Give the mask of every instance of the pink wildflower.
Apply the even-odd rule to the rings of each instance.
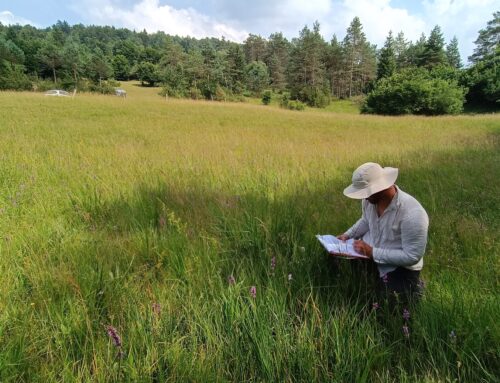
[[[256,290],[256,286],[252,286],[250,289],[250,293],[251,297],[255,299],[256,297],[257,292]]]
[[[410,319],[410,313],[408,309],[407,311],[406,307],[403,311],[402,315],[404,320],[407,321]]]
[[[109,325],[105,327],[106,328],[108,336],[110,337],[115,347],[119,347],[118,348],[122,346],[122,342],[120,336],[117,331],[113,326]]]

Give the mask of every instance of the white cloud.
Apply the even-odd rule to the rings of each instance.
[[[434,25],[440,25],[447,44],[454,35],[458,38],[460,50],[464,64],[468,63],[467,58],[472,52],[474,48],[474,42],[480,29],[485,27],[488,20],[491,20],[497,0],[423,0],[419,11],[409,11],[410,7],[396,7],[391,4],[391,0],[332,0],[332,6],[330,12],[319,18],[324,36],[328,39],[334,32],[338,38],[343,38],[349,24],[355,16],[359,17],[368,40],[382,47],[390,29],[395,34],[402,30],[408,40],[416,41],[423,32],[428,36]]]
[[[440,25],[447,43],[454,36],[458,37],[460,51],[462,52],[462,58],[465,64],[467,56],[471,55],[475,46],[474,43],[478,35],[479,30],[485,28],[487,22],[493,18],[492,14],[498,8],[498,4],[497,0],[425,0],[423,3],[425,11],[425,16],[431,26]]]
[[[304,18],[317,17],[326,14],[330,12],[332,5],[331,0],[286,0],[280,7],[281,13],[287,16],[293,15],[296,19],[297,17]]]
[[[36,26],[36,24],[29,20],[21,17],[16,16],[11,12],[6,10],[4,11],[0,11],[0,22],[5,25],[13,25],[17,24],[24,25],[29,24],[35,26]]]
[[[396,35],[399,31],[403,31],[406,37],[413,40],[418,38],[422,32],[426,30],[427,26],[424,20],[417,16],[411,14],[405,9],[392,7],[389,0],[374,0],[370,1],[362,0],[344,0],[340,6],[339,10],[345,24],[348,24],[356,16],[360,17],[365,33],[370,41],[379,45],[382,45],[390,30]]]
[[[178,9],[168,5],[160,5],[159,0],[142,0],[129,9],[116,5],[110,1],[104,2],[103,1],[87,0],[84,7],[73,8],[89,19],[93,23],[112,25],[124,27],[137,30],[145,29],[149,32],[163,31],[168,34],[200,38],[205,37],[225,37],[230,40],[242,42],[248,34],[246,31],[237,29],[226,23],[216,20],[209,16],[202,14],[191,8]]]

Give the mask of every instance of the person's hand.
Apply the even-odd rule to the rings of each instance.
[[[349,238],[350,237],[345,234],[340,234],[342,235],[338,235],[337,238],[338,239],[342,241],[347,241]]]
[[[371,259],[373,258],[373,256],[372,247],[365,242],[361,240],[355,240],[353,244],[353,246],[354,250],[360,254],[364,255]]]

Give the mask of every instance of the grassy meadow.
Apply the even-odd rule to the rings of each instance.
[[[484,115],[445,117],[385,117],[354,114],[351,107],[339,108],[350,112],[315,111],[293,112],[271,106],[165,99],[157,96],[157,90],[125,84],[129,98],[81,94],[73,99],[49,97],[33,93],[0,92],[0,382],[494,382],[500,379],[499,231],[500,227],[500,115]],[[360,216],[360,204],[341,195],[355,168],[367,160],[401,168],[398,185],[421,201],[430,216],[429,240],[422,276],[426,283],[425,295],[418,307],[410,307],[409,336],[404,336],[402,316],[373,308],[371,265],[361,261],[334,260],[326,255],[313,235],[342,233]],[[255,285],[255,298],[249,291]]]

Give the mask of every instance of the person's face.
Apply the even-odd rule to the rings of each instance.
[[[382,191],[378,192],[374,194],[373,194],[367,198],[368,202],[375,205],[376,204],[380,201],[383,195],[384,191],[383,189]]]

